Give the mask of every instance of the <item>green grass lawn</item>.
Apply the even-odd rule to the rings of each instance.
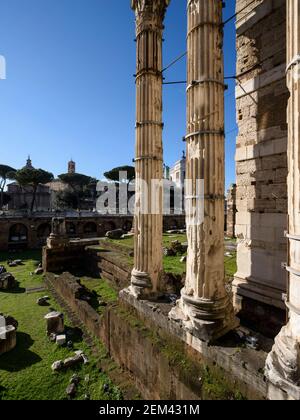
[[[171,244],[171,242],[177,240],[183,243],[187,241],[186,235],[184,234],[180,234],[172,235],[164,234],[163,237],[163,246],[168,248]],[[134,249],[134,239],[135,238],[131,237],[130,238],[115,240],[108,239],[108,241],[112,242],[112,243],[120,245],[130,249]]]
[[[176,275],[183,275],[186,271],[186,264],[181,262],[180,261],[183,256],[168,257],[164,256],[163,260],[164,270],[165,272],[172,273]],[[229,282],[237,271],[236,258],[236,252],[231,252],[232,256],[230,257],[225,256],[224,259],[226,280]],[[172,235],[168,234],[163,234],[163,247],[170,247],[172,242],[177,240],[182,243],[187,243],[187,238],[185,234],[176,234]],[[134,245],[134,241],[133,237],[124,239],[116,240],[107,240],[109,241],[129,249],[133,249]],[[233,239],[229,239],[225,238],[225,242],[229,242],[233,243],[237,242]],[[133,258],[129,257],[128,260],[133,264]]]
[[[90,363],[75,370],[70,370],[60,373],[52,373],[51,366],[54,361],[61,360],[74,355],[74,352],[64,348],[60,348],[48,340],[46,333],[46,324],[43,316],[50,310],[46,307],[41,307],[36,304],[36,300],[40,297],[50,293],[46,290],[41,292],[26,293],[26,289],[37,288],[43,286],[43,277],[28,274],[34,270],[41,257],[39,252],[28,251],[21,254],[13,254],[13,259],[21,258],[25,265],[9,269],[5,263],[10,256],[6,253],[0,253],[0,263],[6,266],[9,272],[13,274],[19,282],[19,287],[14,292],[8,293],[0,292],[0,312],[13,316],[18,320],[19,324],[17,335],[17,347],[12,351],[0,357],[0,400],[60,400],[66,397],[65,390],[73,373],[76,372],[82,379],[78,390],[76,399],[83,399],[85,392],[89,394],[91,399],[98,400],[121,399],[121,394],[118,388],[113,385],[105,374],[99,371],[99,359],[107,357],[105,350],[99,345],[99,356],[95,356],[83,341],[80,335],[74,334],[74,350],[83,350],[89,358]],[[105,286],[99,286],[98,290],[103,297],[109,300],[114,298],[110,289],[106,290],[107,294],[105,297]],[[110,391],[105,393],[102,386],[106,383],[110,385]],[[54,308],[60,309],[51,297],[50,305]],[[72,329],[67,319],[66,319],[66,327]],[[93,288],[97,289],[96,280]]]
[[[232,252],[232,256],[230,257],[225,256],[225,276],[227,281],[230,282],[234,276],[237,271],[237,259],[236,261],[237,256],[236,252]]]
[[[118,292],[103,279],[99,279],[87,277],[80,277],[81,283],[83,285],[91,291],[97,292],[98,298],[94,302],[89,302],[99,314],[103,314],[105,311],[105,306],[99,306],[98,299],[108,304],[114,303],[118,301]]]

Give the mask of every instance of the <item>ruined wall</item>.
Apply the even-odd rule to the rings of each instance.
[[[46,240],[50,233],[51,229],[51,221],[52,217],[59,215],[66,218],[66,222],[67,232],[70,238],[88,238],[103,237],[107,231],[118,229],[122,229],[129,232],[132,228],[133,216],[107,215],[97,215],[97,214],[85,216],[80,215],[76,216],[64,216],[64,213],[50,213],[46,212],[31,216],[19,215],[7,215],[4,213],[0,215],[0,251],[5,251],[9,249],[23,248],[32,249],[40,248],[46,244]],[[185,226],[185,215],[169,215],[164,217],[164,230],[177,229],[183,229]],[[23,240],[16,241],[12,241],[14,226],[21,225],[25,235],[22,235]]]
[[[110,355],[124,371],[128,371],[143,398],[150,400],[178,400],[239,399],[243,397],[250,399],[263,399],[266,394],[266,386],[260,369],[264,364],[264,356],[258,355],[253,367],[253,355],[247,356],[251,351],[247,349],[239,349],[236,353],[229,345],[207,346],[202,342],[202,348],[196,351],[190,346],[184,343],[181,338],[182,330],[177,324],[172,322],[173,328],[169,326],[170,322],[167,315],[169,308],[164,313],[159,309],[153,311],[153,304],[145,305],[141,304],[142,310],[137,310],[121,296],[118,302],[109,304],[101,315],[86,302],[78,297],[78,285],[75,277],[65,273],[58,277],[47,273],[46,282],[50,289],[55,292],[76,315],[90,333],[105,345]]]
[[[236,90],[237,110],[237,117],[239,128],[236,156],[237,194],[236,234],[238,238],[237,272],[234,283],[235,301],[236,306],[242,309],[240,317],[251,320],[251,307],[255,309],[255,318],[258,324],[267,325],[269,331],[278,332],[284,320],[284,304],[281,296],[286,290],[286,275],[280,264],[286,260],[287,245],[284,233],[287,226],[287,132],[286,113],[288,94],[285,75],[286,61],[286,0],[258,0],[254,3],[250,0],[237,0],[237,12],[249,5],[243,12],[237,14],[237,73],[238,77]],[[274,306],[279,309],[277,320],[266,318]],[[252,299],[252,304],[244,304],[247,298]]]

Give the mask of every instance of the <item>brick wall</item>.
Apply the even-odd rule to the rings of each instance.
[[[238,238],[238,271],[234,280],[235,304],[243,310],[243,300],[251,297],[260,309],[257,316],[264,317],[272,307],[283,309],[282,294],[286,289],[285,273],[281,268],[281,263],[286,260],[287,245],[283,234],[287,224],[287,125],[286,113],[288,94],[285,77],[286,57],[286,2],[282,0],[258,0],[255,4],[250,0],[237,0],[237,11],[241,10],[248,4],[248,8],[237,16],[237,69],[238,81],[236,90],[237,110],[237,119],[239,127],[236,155],[237,188],[236,197],[237,204],[236,227],[236,234]],[[244,305],[249,310],[250,305]],[[274,325],[274,330],[279,327]],[[279,324],[283,321],[279,319]]]

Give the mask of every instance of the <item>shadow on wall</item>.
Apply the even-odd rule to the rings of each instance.
[[[256,8],[256,13],[238,31],[238,73],[243,75],[238,81],[244,86],[237,89],[237,115],[239,126],[239,133],[237,149],[237,216],[236,234],[238,238],[237,263],[238,269],[234,284],[237,288],[238,296],[242,296],[240,318],[251,327],[253,325],[265,334],[274,337],[285,323],[285,306],[282,300],[282,295],[286,290],[286,275],[280,264],[286,260],[287,244],[284,233],[287,227],[287,134],[286,111],[289,95],[285,80],[286,56],[286,6],[283,0],[278,7],[264,2]],[[273,15],[265,17],[263,22],[257,19],[265,14],[267,8]]]

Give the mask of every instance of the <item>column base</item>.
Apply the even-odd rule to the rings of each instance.
[[[285,326],[275,340],[275,344],[270,354],[268,355],[266,363],[265,374],[268,380],[268,400],[300,400],[300,343],[296,341],[289,332],[289,326]]]
[[[128,289],[129,293],[135,297],[136,299],[141,300],[147,299],[151,296],[152,292],[152,284],[151,279],[149,274],[145,272],[141,272],[135,269],[133,269],[131,276],[131,284],[129,288]]]
[[[184,291],[181,298],[177,303],[176,307],[172,309],[169,315],[169,318],[181,323],[184,329],[201,340],[208,343],[213,342],[225,335],[239,326],[239,321],[235,316],[233,307],[228,296],[218,301],[213,301],[201,299],[195,299],[184,294]]]

